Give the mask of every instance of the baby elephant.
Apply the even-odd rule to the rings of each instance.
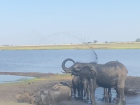
[[[89,100],[90,98],[90,92],[89,87],[89,83],[88,79],[84,78],[82,81],[84,93],[84,97],[88,98],[86,99]]]
[[[52,87],[52,89],[48,90],[40,90],[35,97],[34,104],[35,105],[55,105],[59,102],[61,101],[70,100],[71,98],[71,90],[68,86],[64,85],[61,83],[59,84],[58,84]]]

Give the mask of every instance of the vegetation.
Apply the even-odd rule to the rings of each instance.
[[[135,42],[125,43],[121,42],[123,43],[115,43],[111,42],[113,43],[89,43],[85,44],[87,43],[79,44],[73,44],[57,45],[46,45],[30,46],[0,46],[0,50],[36,50],[38,49],[43,50],[58,49],[90,49],[92,47],[94,49],[140,49],[140,42]]]
[[[140,42],[140,38],[138,38],[137,37],[136,42]]]
[[[65,80],[71,80],[73,76],[72,76],[69,74],[53,74],[55,75],[50,75],[49,78],[47,77],[36,78],[31,80],[31,81],[41,81],[39,80],[43,81],[45,80],[46,81],[52,81]],[[27,80],[27,82],[30,81],[30,80]],[[55,78],[54,79],[54,77],[55,77]]]
[[[21,80],[17,82],[8,83],[0,84],[1,85],[10,86],[12,84],[28,84],[34,82],[46,81],[50,82],[54,81],[67,80],[71,80],[73,76],[72,76],[69,74],[50,74],[49,76],[43,77],[37,77],[39,78],[36,77],[32,79]],[[55,78],[54,79],[54,77],[55,77]]]

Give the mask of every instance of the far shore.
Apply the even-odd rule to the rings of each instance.
[[[0,50],[53,50],[68,49],[140,49],[140,42],[122,42],[118,43],[90,43],[86,44],[88,43],[83,44],[85,43],[81,44],[69,44],[53,45],[34,45],[18,46],[10,46],[6,45],[4,46],[0,46]]]

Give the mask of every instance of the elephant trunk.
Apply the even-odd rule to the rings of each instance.
[[[86,88],[84,86],[84,98],[86,95]]]
[[[62,69],[67,73],[72,73],[72,68],[71,67],[69,68],[65,67],[65,63],[68,61],[73,61],[71,62],[75,63],[75,61],[69,58],[65,59],[62,63]]]

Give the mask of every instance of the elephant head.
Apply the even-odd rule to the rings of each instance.
[[[69,58],[65,59],[62,63],[62,68],[65,72],[66,73],[71,73],[73,75],[79,76],[79,72],[82,67],[83,67],[82,63],[75,62],[73,59]],[[66,62],[69,62],[67,61],[72,61],[74,64],[70,67],[68,68],[65,66]]]
[[[62,62],[62,69],[67,73],[71,73],[71,74],[76,76],[80,76],[80,78],[89,78],[90,76],[90,78],[96,75],[93,75],[93,73],[96,74],[96,71],[93,65],[96,63],[84,63],[76,62],[72,59],[68,58],[66,59]],[[70,67],[69,68],[65,67],[66,62],[69,62],[67,61],[72,61],[74,64]]]

